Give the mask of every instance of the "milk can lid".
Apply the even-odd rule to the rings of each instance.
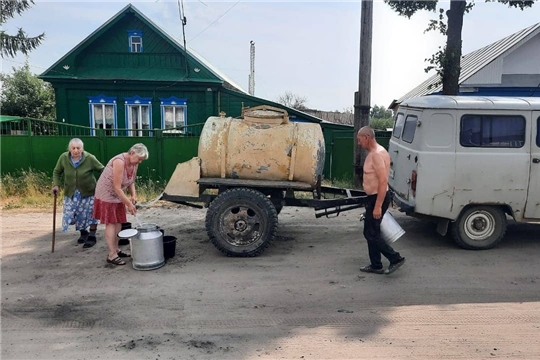
[[[131,238],[137,235],[138,233],[139,232],[135,229],[126,229],[119,232],[118,235],[119,238]]]

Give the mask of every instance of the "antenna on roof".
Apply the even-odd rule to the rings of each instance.
[[[255,94],[255,43],[254,41],[250,41],[250,66],[249,83],[248,94],[254,96]]]
[[[179,14],[182,26],[182,32],[184,49],[186,53],[185,61],[186,73],[186,78],[189,78],[189,70],[187,54],[187,49],[185,31],[185,27],[187,23],[187,19],[185,16],[184,8],[183,4],[183,0],[177,0],[179,12]]]

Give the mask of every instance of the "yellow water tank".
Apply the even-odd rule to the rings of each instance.
[[[288,113],[282,109],[266,106],[260,106],[243,110],[243,119],[237,119],[221,117],[209,117],[204,126],[199,141],[198,155],[201,160],[201,177],[206,178],[227,178],[253,180],[299,181],[315,186],[319,177],[323,173],[325,154],[324,138],[320,125],[315,123],[309,123],[289,122]]]

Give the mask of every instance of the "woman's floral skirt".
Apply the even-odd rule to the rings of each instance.
[[[98,224],[98,220],[93,217],[94,201],[94,196],[83,197],[77,188],[72,198],[65,196],[64,198],[62,228],[63,232],[68,230],[69,225],[75,225],[76,230],[86,230],[91,225]]]

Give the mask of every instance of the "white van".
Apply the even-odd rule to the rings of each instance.
[[[437,231],[444,236],[450,226],[453,237],[457,244],[466,249],[487,249],[493,247],[504,237],[508,214],[518,222],[538,222],[540,218],[540,98],[484,97],[460,96],[427,96],[410,99],[402,103],[397,112],[389,150],[392,162],[388,183],[394,193],[394,199],[400,210],[410,215],[420,217],[427,216],[438,220]]]

